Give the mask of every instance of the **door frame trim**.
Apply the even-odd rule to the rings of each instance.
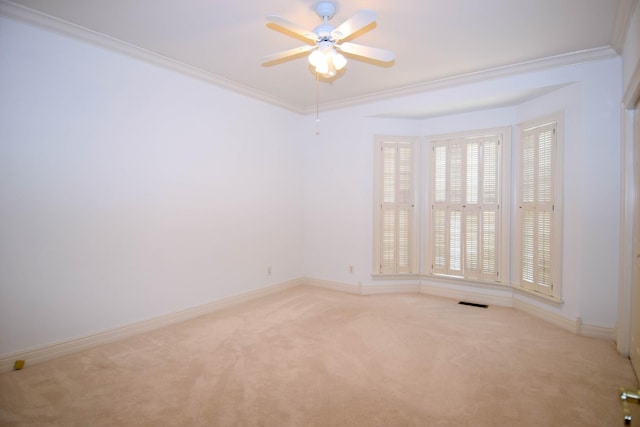
[[[640,101],[640,61],[639,61],[625,91],[621,105],[621,191],[620,248],[618,306],[618,316],[616,328],[616,342],[617,350],[626,357],[630,356],[631,336],[631,297],[633,285],[633,220],[635,189],[633,163],[634,143],[634,123],[635,115],[640,113],[640,109],[637,105]]]

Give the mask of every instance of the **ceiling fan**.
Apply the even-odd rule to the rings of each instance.
[[[319,2],[316,7],[317,14],[323,19],[323,23],[310,31],[282,17],[275,15],[270,15],[266,18],[273,26],[278,27],[308,40],[310,44],[262,57],[263,65],[274,65],[284,60],[295,58],[307,52],[311,52],[308,58],[309,62],[314,68],[317,74],[327,79],[335,78],[338,71],[344,68],[346,64],[346,59],[341,53],[357,58],[390,64],[395,58],[395,54],[391,51],[343,41],[376,21],[376,13],[370,10],[361,10],[336,28],[328,23],[337,10],[335,4],[330,2]]]

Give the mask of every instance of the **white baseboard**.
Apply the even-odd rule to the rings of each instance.
[[[305,277],[295,279],[225,298],[177,312],[93,334],[11,354],[0,356],[0,373],[11,371],[16,360],[25,360],[27,365],[31,365],[132,336],[165,326],[183,321],[256,299],[300,285],[313,286],[358,295],[366,295],[400,293],[420,293],[454,299],[499,306],[511,307],[553,324],[568,331],[581,335],[615,341],[615,328],[610,328],[583,324],[580,318],[570,319],[519,299],[513,298],[513,294],[501,294],[477,292],[456,288],[452,288],[430,284],[401,284],[373,285],[351,284]]]
[[[533,316],[551,323],[561,328],[579,335],[613,341],[616,339],[616,332],[615,328],[584,324],[580,317],[573,319],[565,317],[555,313],[550,312],[541,308],[518,299],[514,299],[514,308],[532,315]]]
[[[593,325],[589,325],[583,324],[580,318],[571,319],[556,313],[552,312],[533,304],[526,302],[519,298],[515,298],[512,291],[508,290],[499,295],[489,293],[477,292],[466,290],[423,283],[421,287],[421,293],[455,299],[479,303],[509,307],[513,308],[555,325],[565,330],[584,336],[610,340],[615,340],[616,336],[616,332],[615,328],[611,328]]]
[[[303,278],[298,278],[218,300],[209,303],[150,319],[82,337],[64,341],[6,355],[0,356],[0,373],[11,371],[16,360],[24,360],[27,366],[39,363],[107,343],[122,339],[165,326],[194,318],[206,314],[259,298],[303,284]]]
[[[447,298],[497,306],[510,307],[526,313],[566,330],[580,335],[597,338],[611,340],[615,339],[615,328],[610,328],[583,324],[580,318],[571,319],[544,309],[538,306],[514,297],[514,293],[510,288],[502,289],[489,289],[477,291],[424,282],[420,285],[414,284],[400,284],[372,285],[352,284],[305,277],[303,281],[304,285],[318,287],[336,291],[359,295],[366,295],[400,293],[419,293]]]
[[[416,294],[420,292],[420,284],[388,284],[386,285],[362,285],[362,295],[388,294],[407,293],[414,293]]]
[[[518,310],[555,325],[565,330],[578,334],[582,334],[582,323],[580,318],[571,319],[555,313],[550,312],[532,304],[530,304],[519,299],[513,299],[513,307]]]
[[[616,329],[592,325],[583,324],[581,328],[581,332],[580,334],[584,336],[615,341],[616,339]]]
[[[353,294],[362,295],[361,287],[363,286],[356,284],[350,284],[319,279],[307,277],[304,277],[303,282],[304,285],[332,290],[342,292]]]
[[[420,285],[416,284],[398,284],[372,285],[352,284],[305,277],[304,282],[305,285],[323,288],[343,292],[360,295],[392,294],[403,293],[418,293],[420,290]]]

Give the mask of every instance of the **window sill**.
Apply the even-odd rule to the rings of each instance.
[[[413,280],[420,279],[422,275],[415,273],[395,273],[391,274],[379,273],[372,273],[371,276],[373,280]]]
[[[511,289],[512,285],[499,282],[493,282],[469,279],[462,278],[454,276],[438,275],[414,273],[372,273],[371,276],[373,280],[416,280],[434,282],[445,284],[469,286],[488,289]]]
[[[490,289],[499,289],[503,290],[507,288],[511,288],[510,284],[506,284],[501,282],[493,282],[469,279],[462,278],[454,276],[438,275],[426,274],[421,276],[422,280],[446,284],[469,286],[485,288]]]

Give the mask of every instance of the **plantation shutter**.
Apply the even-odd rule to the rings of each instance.
[[[555,154],[556,123],[551,123],[546,125],[524,130],[522,136],[520,186],[519,214],[520,218],[520,280],[524,286],[547,295],[553,295],[552,268],[553,219],[554,207],[554,179],[553,174],[554,166],[553,161]]]
[[[482,138],[481,143],[481,175],[478,180],[480,187],[480,234],[481,238],[479,278],[485,280],[495,280],[499,279],[498,260],[499,252],[500,192],[499,188],[500,182],[500,173],[499,166],[501,137],[491,136]]]
[[[434,177],[433,181],[434,185],[432,211],[432,228],[433,264],[432,268],[434,272],[444,273],[448,273],[449,258],[447,254],[449,229],[448,224],[447,193],[447,146],[444,144],[436,144],[434,147],[434,160],[433,165]]]
[[[500,135],[485,136],[436,141],[433,147],[433,172],[432,223],[432,271],[435,273],[482,280],[498,280],[499,198],[499,175]]]
[[[414,215],[415,176],[414,163],[415,158],[414,147],[411,143],[393,142],[383,142],[381,146],[382,154],[382,194],[380,207],[381,211],[381,232],[382,240],[381,244],[380,273],[412,273],[412,247]]]

